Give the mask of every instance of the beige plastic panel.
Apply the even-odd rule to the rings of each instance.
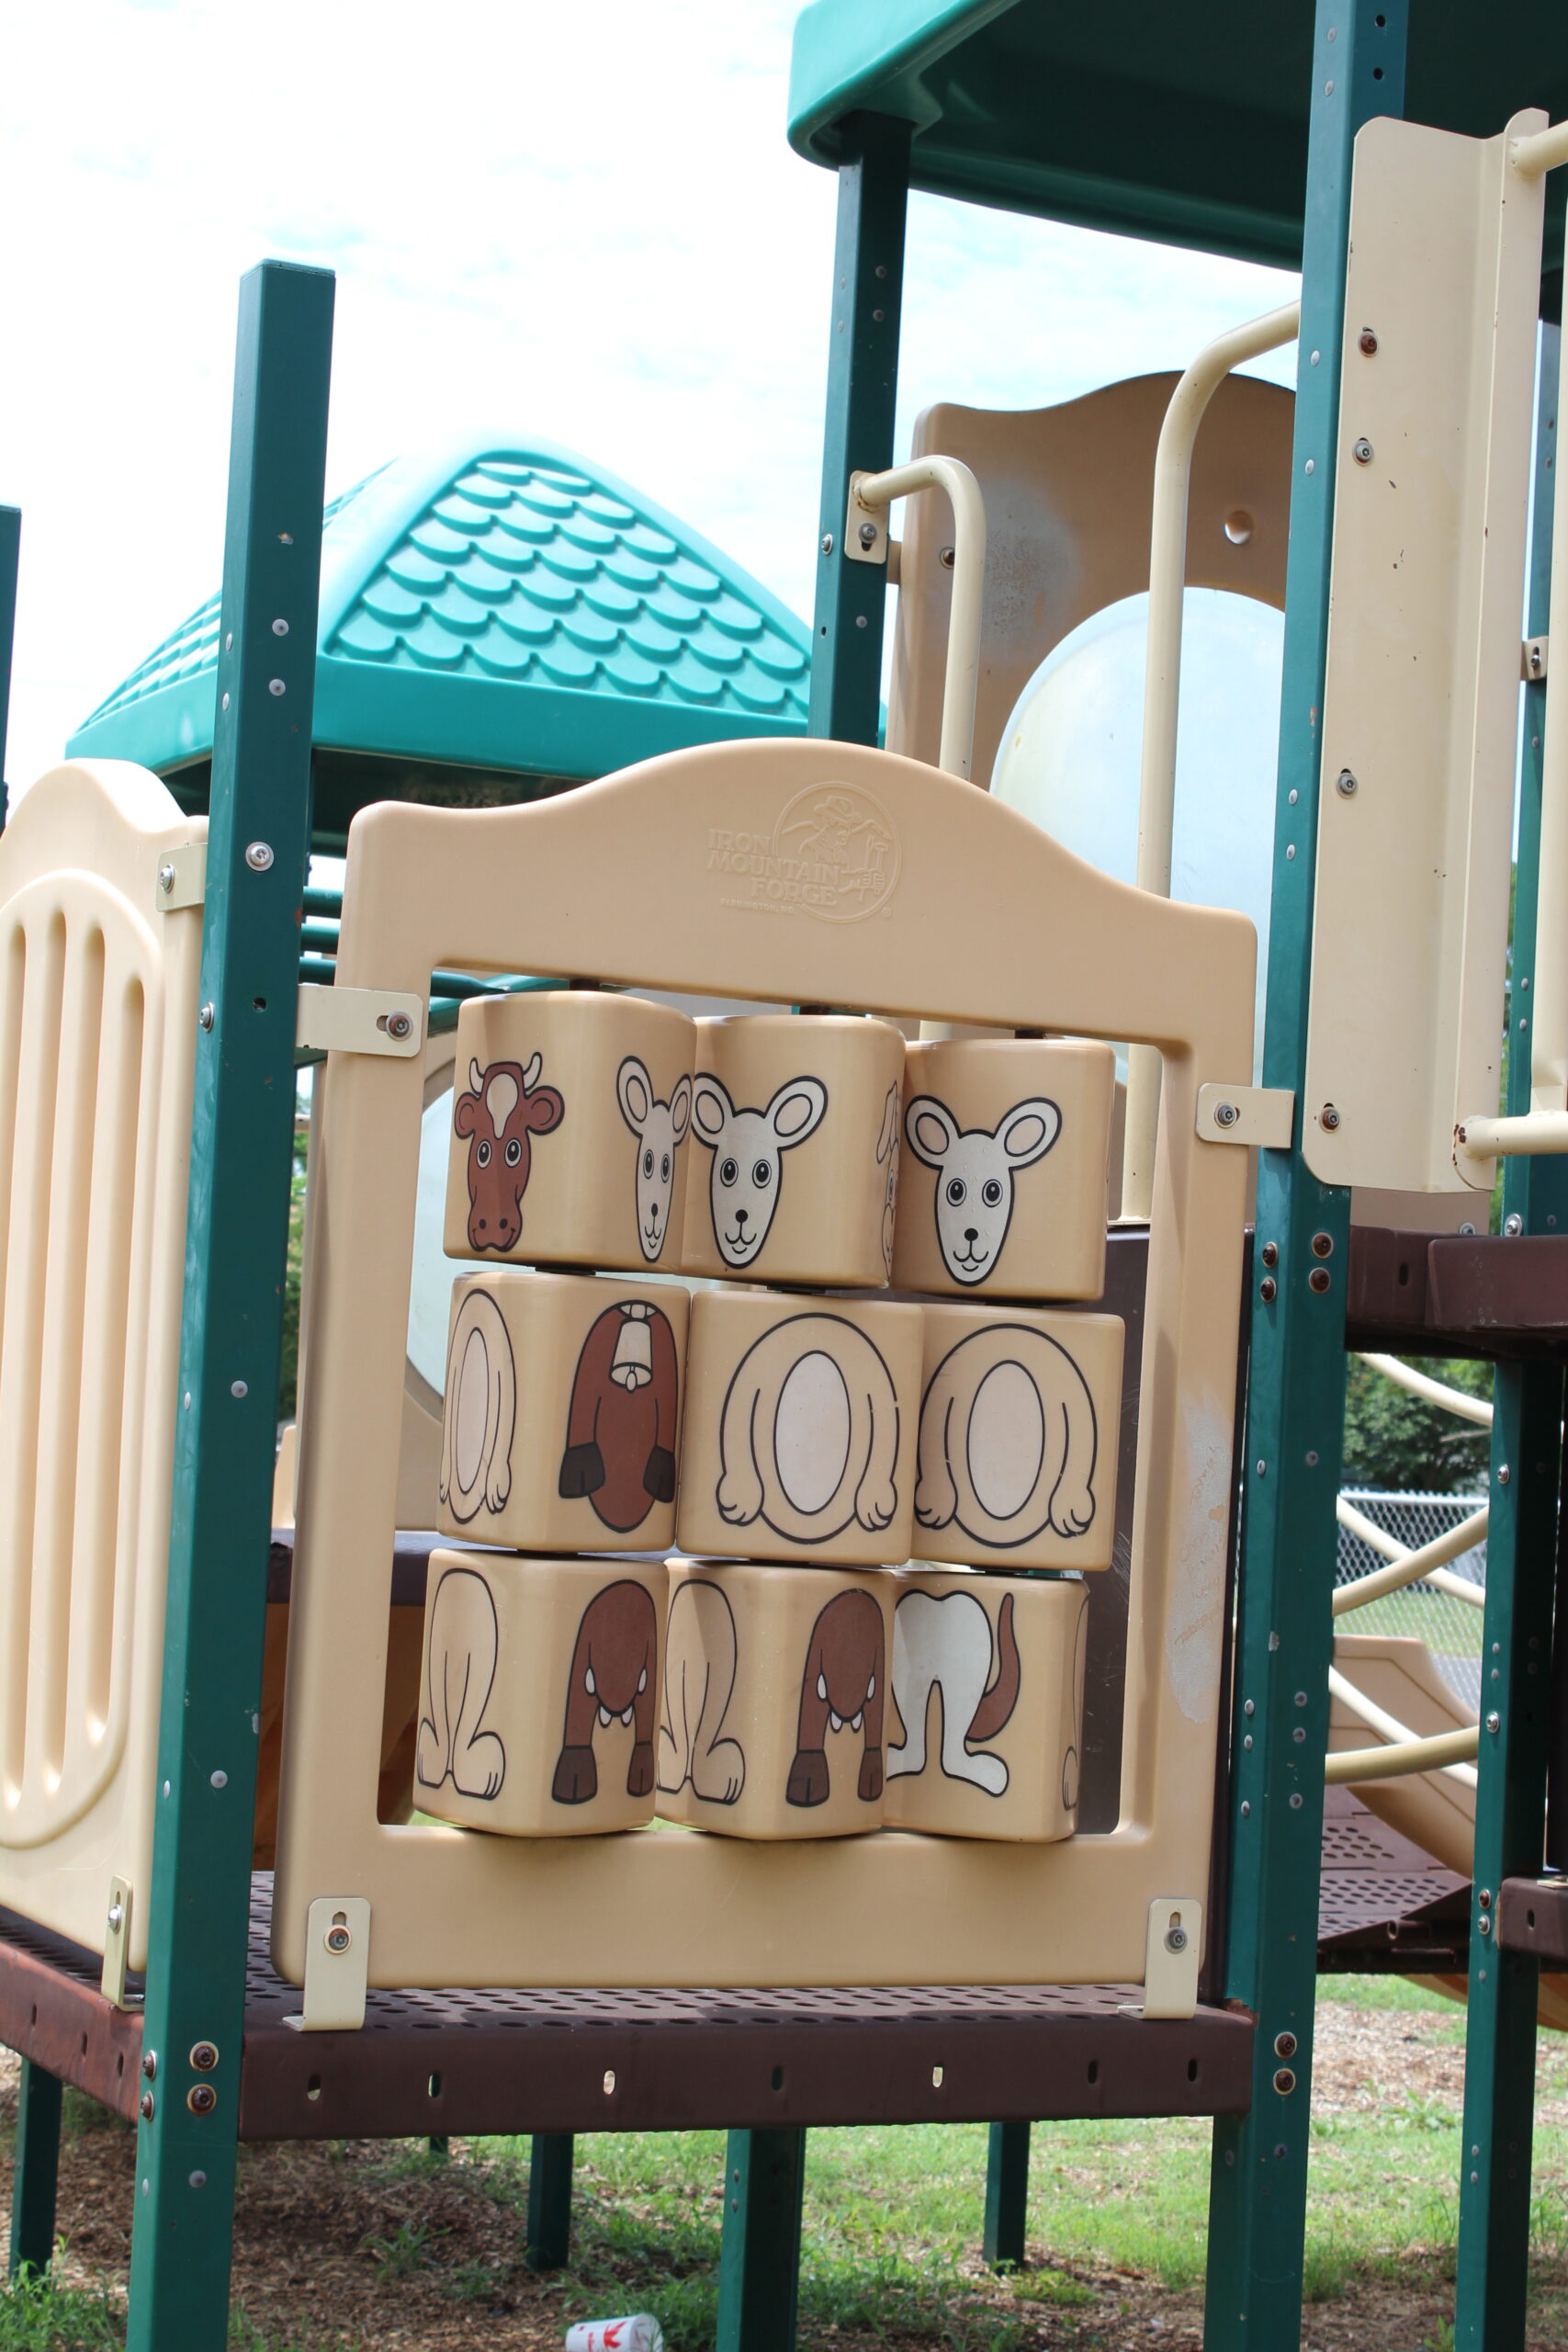
[[[130,1966],[143,1966],[161,1670],[201,919],[200,909],[155,912],[157,865],[176,845],[205,837],[156,778],[128,763],[74,763],[49,773],[20,801],[0,842],[0,1278],[4,1287],[0,1401],[0,1902],[101,1952],[111,1877],[134,1888]]]
[[[694,1024],[672,1008],[581,989],[468,1001],[458,1014],[445,1247],[451,1256],[677,1271],[689,1165]]]
[[[907,1559],[912,1543],[915,1443],[922,1345],[922,1311],[918,1306],[844,1298],[818,1299],[750,1289],[712,1290],[694,1296],[677,1533],[682,1552],[886,1566]]]
[[[877,1829],[882,1822],[893,1577],[886,1573],[683,1560],[671,1563],[665,1690],[660,1740],[658,1813],[667,1820],[750,1840],[827,1838]]]
[[[904,1836],[758,1844],[679,1834],[528,1842],[375,1820],[423,1078],[419,1062],[333,1056],[311,1150],[315,1269],[308,1329],[275,1932],[279,1964],[299,1981],[310,1900],[352,1885],[372,1900],[371,1982],[390,1984],[1140,1981],[1151,1899],[1206,1883],[1224,1601],[1246,1154],[1195,1136],[1197,1089],[1245,1068],[1253,1028],[1255,939],[1243,917],[1156,900],[1097,874],[1011,810],[924,764],[860,746],[803,741],[716,746],[674,755],[523,809],[453,812],[396,805],[364,812],[351,831],[339,964],[344,985],[415,989],[440,965],[571,971],[635,986],[1148,1041],[1166,1053],[1143,1368],[1121,1823],[1111,1834],[1041,1846]],[[829,865],[804,897],[759,907],[720,845],[739,830],[771,843],[807,808],[849,798],[882,829],[886,883],[871,912]],[[538,873],[592,873],[592,893],[537,891]],[[604,1918],[635,1920],[635,1936],[606,1939]]]
[[[931,1304],[923,1308],[923,1360],[918,1438],[913,1551],[919,1557],[1014,1568],[1098,1569],[1111,1566],[1125,1329],[1118,1317]]]
[[[1076,1829],[1089,1596],[1079,1581],[910,1569],[896,1577],[886,1818],[890,1826],[951,1836],[1043,1842],[1066,1838]]]
[[[689,1299],[682,1285],[495,1269],[454,1283],[435,1518],[439,1531],[464,1540],[535,1551],[668,1550],[674,1538],[674,1504]]]
[[[903,1157],[899,1174],[893,1271],[897,1286],[959,1295],[1093,1300],[1103,1289],[1109,1183],[1109,1150],[1115,1082],[1114,1054],[1106,1046],[1076,1042],[969,1040],[910,1046],[906,1056]]]
[[[459,1825],[516,1838],[582,1836],[638,1826],[651,1820],[668,1576],[663,1563],[586,1558],[523,1558],[499,1552],[468,1549],[434,1552],[430,1560],[413,1788],[418,1809]]]
[[[1334,1664],[1371,1702],[1421,1737],[1449,1733],[1472,1725],[1475,1718],[1444,1679],[1424,1641],[1409,1637],[1337,1634],[1334,1644]],[[1369,1810],[1455,1871],[1468,1878],[1472,1867],[1476,1791],[1440,1770],[1353,1783],[1354,1794]],[[1328,1747],[1331,1753],[1385,1744],[1339,1698],[1331,1698]]]
[[[987,510],[987,558],[972,775],[987,786],[1007,718],[1041,661],[1079,624],[1111,604],[1148,589],[1154,455],[1177,375],[1156,374],[1120,382],[1055,408],[993,413],[944,402],[922,412],[914,426],[913,455],[948,454],[967,463],[980,482]],[[1192,468],[1186,575],[1189,585],[1229,589],[1283,609],[1294,397],[1278,385],[1236,376],[1219,385],[1199,433]],[[940,558],[953,537],[946,499],[933,495],[909,501],[905,512],[887,734],[888,748],[937,763],[953,573]]]
[[[1541,180],[1523,181],[1508,163],[1510,141],[1546,120],[1531,111],[1487,142],[1383,119],[1366,124],[1356,141],[1337,484],[1303,1136],[1306,1161],[1322,1181],[1402,1191],[1464,1193],[1452,1153],[1456,1117],[1498,1111],[1522,604],[1543,197]],[[1469,1181],[1483,1197],[1493,1183],[1494,1163],[1478,1161]]]
[[[872,1288],[887,1283],[891,1261],[889,1216],[898,1176],[898,1104],[904,1068],[904,1038],[890,1023],[836,1015],[764,1015],[700,1022],[692,1126],[694,1169],[686,1194],[685,1271],[703,1276]]]

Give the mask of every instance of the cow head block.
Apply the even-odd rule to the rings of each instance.
[[[481,1069],[476,1059],[470,1061],[468,1090],[457,1096],[454,1110],[455,1133],[469,1139],[467,1177],[470,1205],[468,1225],[468,1245],[477,1251],[511,1250],[519,1239],[522,1228],[522,1201],[531,1172],[531,1138],[558,1128],[564,1114],[564,1099],[556,1088],[540,1084],[541,1057],[536,1053],[525,1067],[514,1062],[495,1062]]]

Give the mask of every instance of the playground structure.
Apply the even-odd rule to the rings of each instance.
[[[735,2126],[721,2338],[728,2348],[791,2340],[803,2130],[823,2120],[981,2116],[996,2121],[995,2205],[1014,2194],[1020,2127],[1083,2110],[1216,2116],[1208,2342],[1271,2348],[1296,2340],[1346,1336],[1497,1360],[1481,1723],[1418,1745],[1394,1709],[1377,1751],[1329,1768],[1359,1787],[1392,1764],[1474,1770],[1460,2342],[1504,2347],[1522,2332],[1532,2030],[1542,1961],[1568,1962],[1560,1806],[1546,1808],[1562,1335],[1563,981],[1555,966],[1568,722],[1546,720],[1551,468],[1537,454],[1530,638],[1517,640],[1547,171],[1568,153],[1526,100],[1568,101],[1562,60],[1488,48],[1460,101],[1411,56],[1429,124],[1398,120],[1404,83],[1403,10],[1280,11],[1291,106],[1311,97],[1306,199],[1255,147],[1214,168],[1168,140],[1142,179],[1093,178],[1066,133],[972,96],[1001,66],[1021,92],[1050,61],[1050,13],[1029,6],[948,14],[884,53],[852,7],[807,10],[797,37],[794,137],[840,175],[810,736],[665,751],[582,791],[518,805],[361,809],[348,827],[330,981],[301,978],[331,280],[271,266],[246,282],[225,582],[213,642],[210,831],[141,772],[85,760],[45,778],[0,842],[10,1124],[4,1363],[9,1510],[0,2028],[28,2061],[18,2154],[17,2250],[46,2256],[61,2078],[141,2116],[131,2342],[217,2346],[222,2338],[235,2137],[697,2122]],[[389,1812],[382,1784],[391,1659],[424,1604],[434,1412],[415,1459],[405,1361],[420,1138],[447,1007],[525,1033],[528,999],[481,1002],[506,976],[554,972],[577,981],[869,1012],[934,1035],[904,1057],[936,1071],[942,1057],[1060,1053],[1076,1037],[1146,1049],[1132,1067],[1122,1212],[1147,1210],[1105,1253],[1104,1304],[1125,1322],[1137,1454],[1118,1484],[1127,1574],[1090,1579],[1089,1726],[1115,1714],[1098,1814],[1016,1840],[892,1827],[863,1837],[490,1837]],[[1077,406],[1116,450],[1141,426],[1156,517],[1141,889],[1075,862],[982,786],[1016,685],[1085,609],[1063,594],[1054,634],[1007,645],[984,591],[1034,563],[1029,507],[987,480],[1007,437],[925,421],[909,467],[890,467],[904,196],[909,185],[1289,258],[1306,220],[1286,562],[1278,469],[1227,479],[1217,504],[1193,408],[1255,420],[1259,448],[1283,439],[1281,399],[1223,377],[1291,322],[1276,315],[1169,389],[1119,388]],[[1235,582],[1284,602],[1283,725],[1264,1086],[1251,1085],[1254,972],[1240,919],[1170,903],[1167,880],[1179,596],[1171,576]],[[273,1403],[296,1050],[317,1057],[293,1541],[272,1562]],[[893,1214],[892,1272],[915,1183],[938,1243],[908,1286],[952,1296],[966,1285],[967,1228],[944,1229],[932,1180],[1004,1131],[992,1106],[925,1136],[907,1079],[897,1186],[866,1134],[867,1199]],[[275,1564],[290,1602],[275,1882],[252,1884],[264,1623]],[[1484,1204],[1505,1162],[1503,1234],[1360,1222],[1351,1193]],[[874,748],[890,500],[908,495],[887,750]],[[1516,702],[1526,692],[1506,1118],[1498,1117]],[[1096,602],[1149,579],[1134,529],[1106,548]],[[1239,1378],[1247,1385],[1234,1645],[1228,1577]],[[665,1079],[605,1120],[627,1165]],[[803,808],[843,849],[807,863],[780,844]],[[637,2041],[634,1988],[668,1987],[653,2058]],[[270,1908],[272,1964],[246,1999],[246,1935]],[[1555,431],[1555,331],[1544,338],[1537,450]],[[524,2059],[450,1988],[500,2000]],[[864,2053],[846,2069],[830,2019],[855,2016]],[[636,1945],[609,1946],[582,1923],[632,1916]],[[799,1196],[807,1161],[782,1152],[774,1198]],[[1094,1304],[1093,1287],[1054,1274],[1048,1295]]]

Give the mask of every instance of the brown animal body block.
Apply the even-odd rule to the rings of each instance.
[[[1114,1094],[1114,1055],[1108,1046],[1082,1041],[991,1040],[924,1043],[909,1046],[905,1060],[903,1161],[899,1176],[893,1267],[896,1286],[938,1294],[1024,1299],[1096,1299],[1103,1290],[1111,1123]]]
[[[923,1309],[924,1349],[912,1553],[920,1558],[1010,1568],[1102,1568],[1110,1566],[1112,1549],[1124,1332],[1121,1317],[1002,1306],[931,1304]]]
[[[761,1291],[708,1290],[694,1296],[677,1536],[682,1551],[866,1566],[899,1564],[910,1555],[922,1311],[912,1305],[834,1298],[817,1301]]]
[[[418,1809],[459,1825],[522,1837],[584,1834],[640,1826],[651,1818],[667,1575],[664,1564],[608,1558],[538,1559],[468,1549],[433,1552],[430,1562],[413,1792]]]
[[[694,1023],[673,1009],[631,996],[578,989],[469,1001],[459,1012],[445,1238],[448,1255],[532,1264],[541,1262],[679,1271],[690,1140]]]
[[[757,1839],[836,1836],[875,1828],[883,1818],[892,1578],[886,1574],[681,1560],[671,1563],[671,1602],[659,1747],[659,1813],[667,1819]]]
[[[681,1285],[495,1270],[455,1283],[434,1523],[444,1533],[542,1552],[580,1549],[662,1551],[673,1542],[679,1435],[689,1296]]]
[[[1089,1590],[1077,1579],[912,1568],[896,1577],[886,1815],[888,1826],[967,1837],[1048,1843],[1075,1830],[1083,1746],[1083,1700],[1089,1612]]]

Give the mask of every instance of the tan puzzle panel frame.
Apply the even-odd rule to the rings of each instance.
[[[420,1060],[333,1055],[312,1147],[311,1268],[274,1939],[279,1969],[301,1982],[310,1900],[355,1894],[371,1901],[369,1980],[373,1985],[771,1984],[1142,1981],[1150,1900],[1206,1893],[1221,1673],[1247,1153],[1196,1136],[1198,1088],[1244,1076],[1252,1052],[1256,938],[1245,918],[1146,897],[1077,861],[1015,812],[927,765],[863,747],[811,741],[716,746],[661,758],[553,800],[514,810],[450,812],[393,804],[365,811],[350,831],[337,985],[423,990],[434,967],[559,971],[664,989],[1147,1041],[1166,1056],[1143,1364],[1121,1822],[1112,1833],[1036,1849],[896,1834],[760,1847],[673,1831],[527,1842],[375,1819],[423,1069]],[[831,789],[880,844],[880,877],[857,896],[840,868],[818,866],[807,898],[779,896],[785,824]]]

